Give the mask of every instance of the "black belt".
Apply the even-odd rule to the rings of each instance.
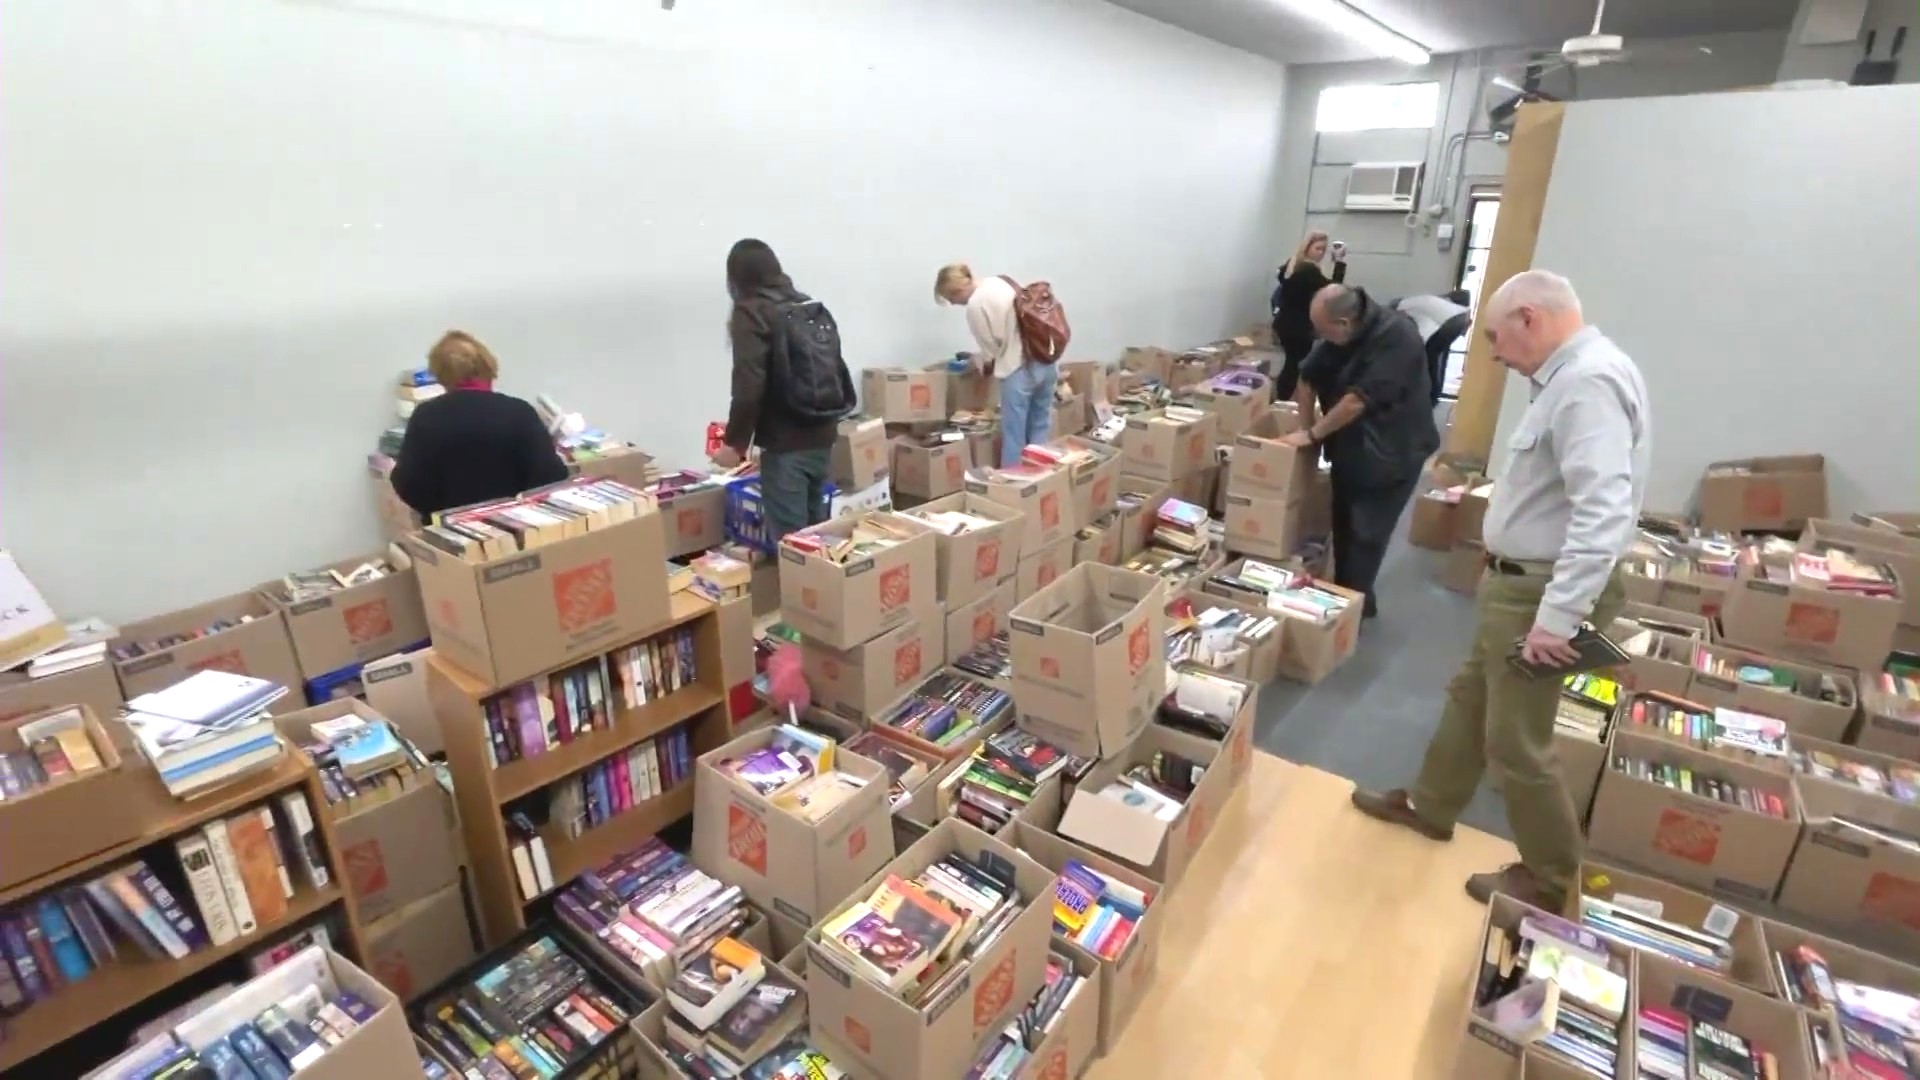
[[[1512,576],[1524,576],[1538,572],[1544,572],[1545,568],[1537,571],[1520,562],[1493,555],[1487,555],[1485,562],[1487,569],[1497,574]]]

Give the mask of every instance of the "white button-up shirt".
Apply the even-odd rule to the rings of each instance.
[[[1493,491],[1482,531],[1488,554],[1518,560],[1553,562],[1554,569],[1535,620],[1536,627],[1567,638],[1588,618],[1619,557],[1629,550],[1636,532],[1649,466],[1652,422],[1645,383],[1635,364],[1596,328],[1588,326],[1571,336],[1530,379],[1531,402],[1509,442],[1511,460]]]

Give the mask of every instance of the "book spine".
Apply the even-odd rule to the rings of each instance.
[[[0,919],[0,1015],[12,1014],[30,1003],[26,991],[20,980],[6,940],[4,924],[8,920]]]
[[[51,973],[43,972],[27,935],[27,921],[24,916],[14,915],[0,920],[0,934],[4,934],[6,949],[8,956],[29,1001],[40,1001],[54,991],[54,984],[50,981]]]
[[[132,881],[132,871],[128,870],[111,877],[107,883],[117,900],[166,954],[174,959],[183,959],[191,952],[168,920],[157,910],[141,888]]]
[[[207,840],[204,835],[190,835],[176,841],[176,849],[188,887],[213,945],[223,945],[238,936],[237,927]]]
[[[130,869],[130,881],[152,903],[153,907],[190,951],[206,943],[205,933],[179,901],[145,862],[134,862]]]
[[[51,897],[44,897],[36,904],[34,918],[41,928],[49,956],[63,983],[71,984],[84,979],[93,969],[71,924],[55,899]]]
[[[540,714],[535,689],[529,684],[521,684],[513,689],[512,698],[521,757],[536,757],[547,750],[546,727]]]
[[[571,741],[574,731],[574,727],[567,686],[567,678],[563,672],[547,676],[547,694],[553,710],[553,722],[561,742]]]
[[[596,666],[587,670],[585,678],[588,708],[593,728],[605,728],[610,726],[606,700],[606,673],[604,667]]]
[[[208,842],[217,874],[238,934],[243,936],[256,932],[258,924],[246,891],[237,856],[232,846],[227,823],[223,820],[216,820],[204,826],[202,832]]]
[[[267,839],[265,849],[272,858],[282,893],[283,899],[291,899],[295,894],[284,848],[280,841],[280,833],[270,807],[262,805],[257,812]]]
[[[96,966],[103,966],[117,960],[117,951],[112,940],[83,890],[78,888],[70,888],[62,894],[62,903]]]
[[[631,808],[634,804],[632,795],[631,776],[625,755],[618,755],[611,762],[613,777],[612,785],[617,797],[618,811],[624,811]]]
[[[326,888],[330,882],[330,875],[307,797],[304,792],[295,791],[282,794],[280,802],[285,815],[289,845],[294,851],[298,861],[304,868],[306,880],[315,889]]]
[[[241,882],[257,923],[269,927],[284,918],[287,906],[280,882],[276,860],[271,848],[271,837],[265,832],[258,817],[250,811],[226,820],[227,831]]]

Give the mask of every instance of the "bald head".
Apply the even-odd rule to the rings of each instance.
[[[1342,284],[1330,284],[1315,293],[1310,305],[1310,318],[1317,334],[1322,338],[1339,345],[1347,345],[1358,330],[1364,304],[1361,293]]]
[[[1512,276],[1488,298],[1480,316],[1483,332],[1493,346],[1496,359],[1521,375],[1532,376],[1565,342],[1585,326],[1580,301],[1568,279],[1545,269],[1532,269]]]

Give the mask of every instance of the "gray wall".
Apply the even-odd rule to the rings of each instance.
[[[390,382],[450,326],[473,330],[500,354],[508,393],[549,392],[596,424],[680,464],[698,460],[704,423],[724,416],[728,398],[723,256],[742,235],[768,239],[803,287],[833,306],[855,366],[930,362],[968,345],[963,319],[930,295],[936,267],[963,258],[983,272],[1049,278],[1072,313],[1079,355],[1112,358],[1126,345],[1208,341],[1263,316],[1277,211],[1283,67],[1097,0],[689,0],[669,14],[650,0],[87,0],[9,0],[0,11],[8,62],[0,66],[0,284],[0,538],[60,610],[125,618],[149,615],[373,548],[378,535],[363,461],[392,415]]]
[[[1423,159],[1428,165],[1420,199],[1423,207],[1435,203],[1453,178],[1439,173],[1447,138],[1461,132],[1486,130],[1485,109],[1509,92],[1488,85],[1496,73],[1520,82],[1526,50],[1498,50],[1436,57],[1425,69],[1380,61],[1291,66],[1281,150],[1281,234],[1273,239],[1274,264],[1283,263],[1307,228],[1319,228],[1347,241],[1351,249],[1349,279],[1386,297],[1450,289],[1458,268],[1467,194],[1474,183],[1498,184],[1505,171],[1505,149],[1488,141],[1467,141],[1463,178],[1449,203],[1459,233],[1450,252],[1440,252],[1430,218],[1411,229],[1400,214],[1339,212],[1344,193],[1344,162]],[[1642,53],[1627,62],[1549,76],[1542,88],[1561,97],[1585,99],[1685,94],[1767,84],[1773,80],[1785,45],[1783,32],[1748,32],[1640,43]],[[1396,130],[1315,135],[1315,113],[1319,92],[1333,85],[1436,80],[1440,85],[1442,123],[1429,130]]]
[[[1876,32],[1873,59],[1888,60],[1895,31],[1904,25],[1909,36],[1900,56],[1895,78],[1900,83],[1920,81],[1920,12],[1912,0],[1871,0],[1865,3],[1858,34],[1853,42],[1834,44],[1803,44],[1802,32],[1810,20],[1818,17],[1822,9],[1844,12],[1849,16],[1861,14],[1860,0],[1802,0],[1789,33],[1777,76],[1778,80],[1830,79],[1848,82],[1857,64],[1865,57],[1865,38],[1868,31]]]

